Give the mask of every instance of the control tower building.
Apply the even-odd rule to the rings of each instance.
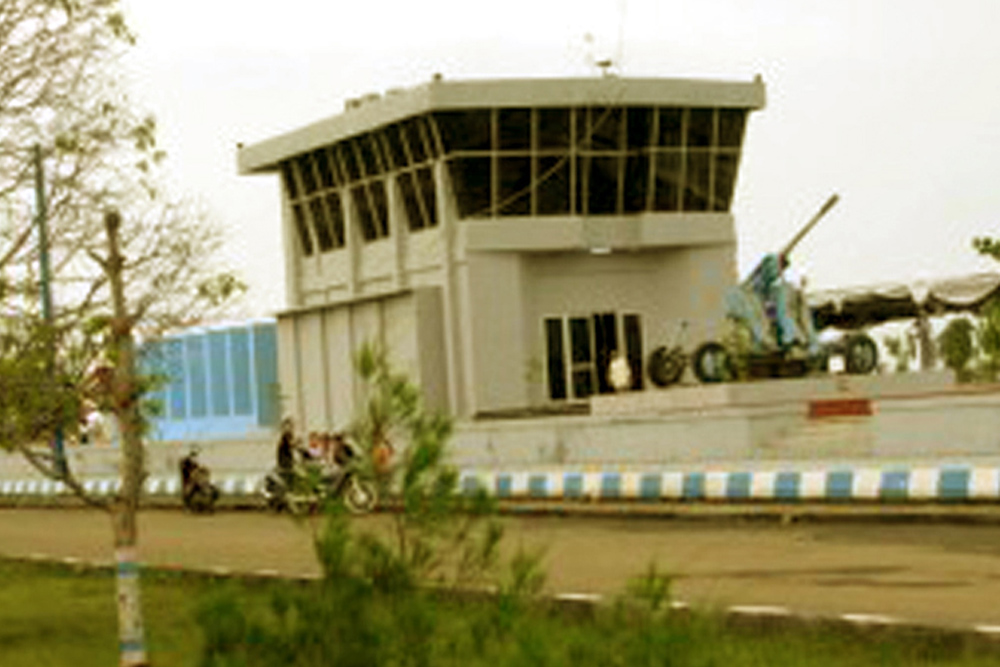
[[[628,360],[633,390],[646,386],[646,359],[654,348],[672,341],[682,320],[689,321],[688,344],[708,339],[723,319],[723,291],[736,282],[736,234],[731,208],[749,112],[764,107],[763,81],[617,78],[448,81],[437,78],[425,85],[347,101],[343,112],[286,134],[240,148],[237,160],[241,174],[280,173],[288,310],[278,314],[278,366],[283,408],[303,429],[342,428],[350,419],[359,391],[352,364],[355,350],[366,340],[384,344],[395,364],[421,387],[428,403],[460,418],[527,413],[584,404],[591,395],[612,391],[608,364],[616,355]]]

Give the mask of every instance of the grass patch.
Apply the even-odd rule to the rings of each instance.
[[[111,571],[61,565],[28,563],[0,560],[0,664],[4,667],[32,667],[49,666],[96,667],[118,664],[117,615],[114,575]],[[145,616],[147,645],[156,667],[193,666],[198,664],[201,634],[196,618],[199,600],[220,585],[208,579],[177,574],[145,571],[142,580],[142,599]],[[249,588],[241,594],[249,599],[255,592]]]
[[[589,614],[556,613],[549,607],[505,596],[463,601],[417,592],[387,594],[344,582],[227,581],[179,574],[147,572],[142,582],[150,657],[157,667],[216,665],[464,665],[608,665],[721,666],[792,665],[796,667],[936,666],[975,667],[998,664],[997,654],[961,638],[928,633],[883,634],[818,625],[793,628],[733,627],[712,614],[661,615],[636,599]],[[82,667],[115,664],[117,657],[113,574],[64,566],[0,561],[0,663],[5,667],[71,666]],[[206,651],[206,637],[217,653]]]

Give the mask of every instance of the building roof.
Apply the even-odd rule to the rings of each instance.
[[[891,320],[913,318],[923,313],[934,315],[950,312],[973,312],[1000,293],[1000,274],[990,272],[933,280],[918,280],[910,282],[890,283],[818,291],[807,294],[807,299],[817,327],[863,328]]]
[[[416,115],[435,110],[473,108],[608,105],[648,106],[662,105],[720,107],[759,109],[765,105],[765,86],[758,75],[753,81],[731,81],[671,78],[622,78],[614,77],[546,79],[515,79],[448,81],[437,78],[430,82],[410,89],[393,89],[382,95],[374,94],[348,100],[343,112],[292,131],[239,149],[237,160],[240,174],[248,174],[275,170],[280,162],[295,155]]]

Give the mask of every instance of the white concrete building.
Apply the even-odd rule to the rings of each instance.
[[[278,315],[279,371],[283,408],[306,429],[341,427],[348,421],[357,396],[351,354],[364,339],[378,340],[423,389],[429,402],[461,418],[570,405],[611,390],[607,367],[615,354],[628,359],[634,388],[643,388],[645,359],[654,348],[673,340],[680,320],[690,320],[689,344],[708,338],[723,316],[723,290],[736,282],[734,219],[730,211],[748,113],[764,105],[764,83],[603,77],[596,79],[444,81],[349,101],[343,113],[239,150],[240,173],[281,173],[288,309]]]

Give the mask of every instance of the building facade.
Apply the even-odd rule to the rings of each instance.
[[[689,343],[710,337],[723,319],[723,291],[736,282],[734,219],[730,211],[748,114],[764,106],[764,83],[603,77],[595,79],[444,81],[349,101],[342,114],[238,150],[241,174],[277,173],[281,179],[288,310],[278,315],[278,362],[283,409],[307,428],[339,428],[348,422],[359,392],[352,365],[353,352],[364,340],[383,344],[396,364],[418,383],[430,404],[462,418],[571,404],[612,390],[607,366],[614,356],[627,359],[634,390],[645,386],[645,360],[654,348],[674,340],[680,321],[689,321]]]
[[[277,374],[277,327],[274,320],[259,320],[237,324],[188,329],[156,340],[144,342],[140,349],[140,362],[144,371],[162,379],[156,390],[147,397],[160,408],[150,421],[149,440],[159,442],[226,440],[241,440],[270,434],[278,427],[280,408],[280,393]]]

